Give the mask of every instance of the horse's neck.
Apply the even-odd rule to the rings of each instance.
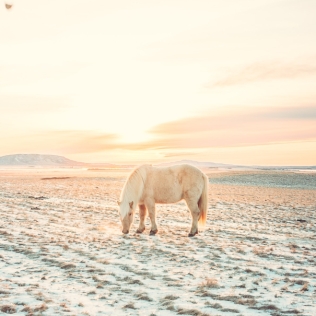
[[[144,189],[144,183],[146,179],[146,172],[145,168],[140,168],[136,170],[135,170],[131,176],[129,178],[126,184],[124,191],[124,199],[128,199],[128,203],[129,202],[133,201],[136,205],[140,199]]]

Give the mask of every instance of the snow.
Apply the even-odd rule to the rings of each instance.
[[[93,172],[86,170],[36,170],[32,171],[12,170],[0,170],[0,312],[9,306],[15,309],[15,315],[27,315],[29,310],[47,315],[215,315],[288,315],[293,312],[302,315],[315,315],[316,283],[316,229],[315,224],[316,190],[214,184],[209,186],[209,211],[207,225],[197,237],[187,238],[191,219],[184,202],[171,205],[157,205],[159,229],[158,236],[149,236],[149,220],[144,234],[136,236],[137,218],[130,235],[122,235],[116,203],[128,173],[123,171]]]
[[[38,166],[40,165],[44,166],[73,165],[73,166],[80,165],[84,165],[84,163],[73,161],[62,156],[54,155],[29,154],[16,154],[14,155],[8,155],[0,157],[0,165],[17,166],[21,165],[28,166]]]

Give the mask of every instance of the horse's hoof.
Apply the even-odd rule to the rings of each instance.
[[[189,237],[193,237],[199,233],[197,232],[193,233],[189,233],[188,236]]]
[[[153,231],[152,229],[150,232],[150,235],[156,235],[158,231],[158,230]]]
[[[143,233],[143,232],[145,229],[142,230],[138,229],[137,228],[136,233],[139,234]]]

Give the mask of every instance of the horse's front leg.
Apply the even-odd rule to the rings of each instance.
[[[158,231],[156,222],[156,218],[155,203],[154,201],[149,200],[145,202],[146,208],[147,206],[149,216],[151,221],[151,226],[150,235],[155,235]]]
[[[147,213],[147,210],[145,205],[139,205],[139,213],[140,221],[139,226],[136,232],[137,233],[142,233],[145,229],[145,221]]]

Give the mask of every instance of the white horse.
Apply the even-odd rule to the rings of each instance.
[[[189,235],[190,238],[198,233],[198,221],[202,224],[206,223],[208,200],[208,177],[198,169],[190,165],[179,165],[163,168],[157,168],[150,165],[142,165],[134,170],[128,178],[122,190],[119,203],[120,208],[119,213],[123,228],[122,231],[125,234],[129,233],[130,228],[132,224],[136,207],[139,206],[140,221],[139,226],[136,232],[141,234],[145,229],[145,220],[147,213],[147,209],[151,222],[151,226],[150,235],[155,235],[158,231],[156,221],[155,203],[176,203],[184,198],[192,216],[192,226]]]

